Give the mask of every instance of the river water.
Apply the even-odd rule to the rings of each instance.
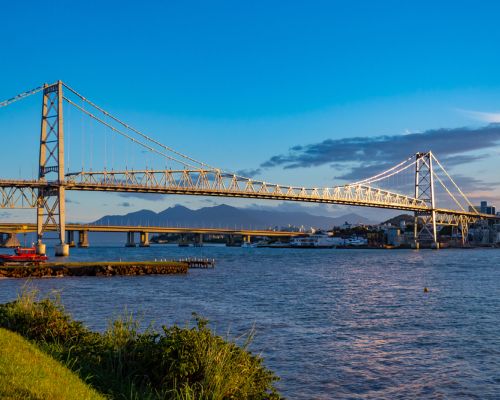
[[[266,365],[282,377],[278,387],[288,399],[392,399],[403,398],[500,399],[500,250],[489,249],[453,250],[341,250],[253,249],[220,247],[182,248],[171,246],[154,246],[150,248],[96,247],[72,250],[71,260],[170,259],[191,256],[216,258],[217,266],[214,270],[192,270],[185,276],[172,276],[56,278],[35,280],[32,284],[44,292],[61,289],[63,303],[73,316],[94,329],[103,330],[110,319],[126,310],[140,315],[145,324],[186,324],[194,311],[208,318],[219,334],[236,337],[255,328],[252,350],[263,355]],[[21,280],[0,280],[0,302],[12,300],[25,282]]]

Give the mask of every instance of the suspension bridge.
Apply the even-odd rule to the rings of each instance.
[[[459,230],[461,239],[464,244],[467,240],[469,225],[478,221],[499,218],[492,215],[480,213],[431,151],[418,152],[392,167],[365,179],[348,184],[329,187],[311,187],[281,185],[253,179],[206,164],[163,144],[116,117],[85,97],[62,81],[58,81],[21,93],[10,99],[0,102],[2,108],[38,93],[42,93],[42,105],[38,168],[38,176],[33,179],[0,179],[0,209],[36,208],[37,252],[45,254],[44,233],[57,230],[59,243],[56,247],[56,255],[69,255],[69,246],[66,242],[66,191],[85,191],[213,196],[333,204],[400,210],[413,213],[415,217],[414,232],[414,244],[417,249],[424,241],[438,248],[438,226],[449,225]],[[65,171],[65,128],[63,108],[65,104],[118,136],[163,160],[178,166],[160,169],[143,168],[139,169]],[[384,182],[409,171],[412,176],[411,194],[382,188]],[[437,204],[437,187],[445,195],[450,206],[440,208]]]

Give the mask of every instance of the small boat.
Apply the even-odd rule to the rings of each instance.
[[[320,231],[319,231],[312,234],[301,236],[294,238],[290,241],[290,247],[295,248],[332,248],[338,245],[338,238],[331,236]]]
[[[17,247],[15,250],[15,254],[0,254],[0,263],[28,263],[30,262],[35,263],[39,263],[44,262],[49,258],[44,255],[40,255],[36,253],[36,248],[34,247],[27,248]]]

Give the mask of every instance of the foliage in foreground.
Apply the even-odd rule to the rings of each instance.
[[[5,400],[24,399],[79,400],[104,400],[104,396],[102,396],[82,382],[77,375],[38,349],[36,345],[29,342],[16,333],[0,328],[0,398]]]
[[[163,326],[159,333],[151,328],[141,332],[139,323],[130,316],[123,317],[112,322],[103,334],[90,331],[79,322],[73,320],[64,310],[58,297],[48,298],[38,301],[36,293],[27,291],[20,295],[16,301],[0,305],[0,326],[19,333],[25,337],[38,343],[40,347],[78,373],[82,378],[99,391],[114,399],[275,399],[280,398],[273,385],[278,378],[262,364],[262,358],[247,351],[252,335],[247,336],[242,346],[216,335],[207,325],[207,321],[195,316],[196,325],[192,327]]]

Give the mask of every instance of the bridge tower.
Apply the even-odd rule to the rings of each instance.
[[[437,238],[436,213],[436,209],[434,185],[433,158],[432,151],[424,153],[416,153],[415,186],[415,198],[424,201],[430,207],[430,211],[421,211],[415,212],[414,231],[414,244],[416,249],[420,248],[421,242],[430,242],[432,248],[439,248],[439,244]]]
[[[39,158],[39,179],[48,182],[46,187],[38,189],[37,206],[37,253],[45,254],[46,248],[43,242],[43,235],[48,224],[54,224],[57,228],[60,243],[56,247],[56,256],[69,256],[69,246],[65,242],[65,187],[64,164],[64,137],[63,114],[63,89],[62,80],[52,85],[44,85],[43,94]]]

